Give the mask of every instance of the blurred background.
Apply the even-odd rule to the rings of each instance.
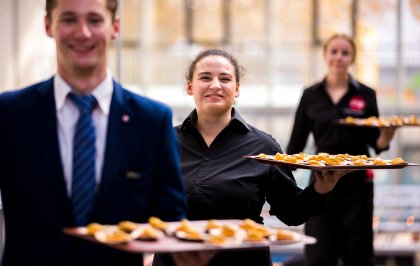
[[[377,92],[379,107],[382,116],[399,115],[420,115],[420,0],[202,0],[120,0],[121,34],[113,45],[109,56],[111,69],[116,79],[131,90],[166,103],[174,109],[174,124],[179,124],[192,109],[193,99],[186,95],[184,74],[191,60],[204,48],[215,47],[223,48],[234,54],[246,71],[241,83],[241,95],[236,106],[249,123],[271,134],[285,149],[290,133],[295,109],[304,87],[324,77],[326,71],[322,54],[322,43],[335,32],[351,34],[356,39],[358,55],[351,72],[357,79],[373,87]],[[47,78],[55,73],[55,44],[46,35],[44,29],[44,0],[0,0],[0,59],[0,91],[12,90]],[[420,226],[420,172],[418,167],[410,167],[400,170],[376,170],[374,182],[376,187],[374,228],[378,232],[393,232],[386,240],[394,240],[399,232],[411,232],[408,244],[415,242],[411,237],[418,233]],[[420,127],[406,127],[398,129],[390,150],[380,154],[384,158],[403,157],[406,161],[420,163]],[[298,170],[295,175],[299,186],[306,186],[309,170]],[[413,252],[419,257],[418,243]],[[306,153],[314,152],[309,143]]]
[[[194,56],[205,47],[222,47],[233,53],[246,70],[242,83],[242,91],[236,106],[250,123],[272,134],[283,147],[287,145],[294,113],[303,87],[322,78],[326,72],[322,52],[322,42],[337,31],[353,35],[357,42],[358,56],[351,72],[356,78],[376,89],[381,115],[420,115],[420,0],[180,0],[120,0],[120,13],[122,22],[121,36],[113,45],[109,56],[111,68],[116,78],[131,90],[165,102],[173,108],[175,125],[192,109],[193,101],[184,91],[186,68]],[[2,60],[0,67],[0,91],[9,90],[21,87],[49,77],[55,73],[55,47],[52,39],[46,36],[43,23],[44,11],[44,1],[34,0],[1,0],[0,17],[1,29],[0,56]],[[403,128],[398,130],[391,149],[381,155],[385,157],[401,156],[408,161],[420,162],[420,147],[419,128]],[[420,176],[414,168],[395,171],[377,171],[375,182],[396,184],[403,183],[420,184]]]

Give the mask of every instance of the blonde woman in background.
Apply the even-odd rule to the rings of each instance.
[[[324,152],[332,154],[348,153],[353,155],[368,154],[368,147],[373,148],[377,154],[389,148],[389,144],[396,129],[384,129],[345,127],[334,122],[338,119],[349,116],[361,118],[366,118],[372,116],[379,116],[375,91],[367,86],[355,80],[349,73],[349,69],[356,57],[356,47],[352,38],[344,34],[335,34],[327,40],[324,46],[324,58],[328,68],[328,72],[322,80],[306,88],[303,93],[296,111],[293,128],[287,149],[287,153],[292,154],[302,152],[305,147],[309,134],[313,134],[317,152]],[[374,265],[373,233],[372,228],[373,202],[373,171],[356,171],[347,175],[340,180],[332,193],[332,197],[323,213],[311,218],[305,225],[306,234],[316,237],[319,241],[314,245],[307,245],[305,249],[305,258],[307,265],[337,265],[339,259],[346,265]],[[312,174],[311,181],[315,178]]]

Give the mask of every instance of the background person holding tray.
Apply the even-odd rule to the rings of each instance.
[[[91,222],[114,224],[126,220],[145,223],[152,214],[168,221],[180,220],[184,215],[186,199],[183,188],[182,175],[179,165],[179,149],[172,123],[172,112],[167,106],[130,92],[113,79],[107,68],[108,47],[118,34],[120,24],[116,12],[118,0],[46,0],[45,28],[48,35],[55,39],[57,55],[57,73],[49,79],[20,90],[5,93],[0,96],[0,185],[5,221],[5,246],[1,266],[31,265],[54,266],[82,266],[86,265],[117,266],[142,265],[142,255],[129,253],[63,234],[63,229],[67,227],[84,226]]]
[[[363,84],[353,79],[348,72],[350,66],[356,58],[356,45],[349,35],[337,34],[328,39],[324,46],[324,57],[328,68],[328,72],[325,78],[305,89],[301,97],[300,102],[296,111],[294,123],[287,149],[287,154],[295,154],[304,150],[309,134],[313,134],[316,147],[316,153],[323,152],[334,154],[368,154],[368,146],[374,148],[377,154],[388,148],[391,140],[395,132],[395,128],[375,128],[349,127],[338,125],[335,120],[349,116],[363,118],[379,115],[378,110],[375,91]],[[332,198],[328,203],[328,207],[321,215],[311,218],[305,225],[305,233],[318,239],[317,244],[306,246],[305,253],[306,262],[310,265],[336,265],[339,257],[347,265],[374,265],[372,220],[373,210],[373,191],[372,172],[364,171],[355,171],[342,178],[332,193]],[[312,174],[311,181],[315,178]]]
[[[182,124],[176,127],[181,147],[181,166],[185,179],[185,184],[188,197],[187,218],[191,220],[222,219],[244,219],[249,218],[262,224],[261,210],[266,200],[271,204],[270,212],[288,225],[300,225],[312,216],[321,212],[328,197],[324,195],[332,190],[337,180],[348,171],[325,172],[323,176],[318,176],[317,181],[303,190],[297,186],[290,169],[277,166],[264,164],[243,157],[244,155],[264,153],[271,154],[282,151],[279,144],[269,135],[248,124],[233,107],[235,98],[239,97],[241,69],[235,58],[224,50],[210,49],[202,52],[193,60],[186,75],[187,82],[186,89],[187,94],[193,96],[196,108],[187,117]],[[221,251],[210,261],[209,265],[256,265],[263,266],[272,264],[269,248],[261,248],[257,250],[235,251]],[[155,265],[161,264],[163,259],[169,266],[168,257],[157,256]]]

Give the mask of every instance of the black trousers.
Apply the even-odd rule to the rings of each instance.
[[[270,252],[269,248],[257,248],[259,249],[233,250],[219,251],[212,259],[207,266],[233,266],[237,265],[244,266],[271,266],[272,264]],[[170,254],[162,254],[154,256],[153,266],[175,266]]]
[[[305,261],[306,265],[337,265],[339,258],[344,266],[371,266],[375,265],[374,260],[373,235],[372,225],[373,209],[373,201],[374,193],[372,180],[368,180],[366,171],[355,171],[343,177],[337,184],[332,194],[326,209],[319,215],[311,218],[305,225],[305,233],[316,238],[318,243],[311,245],[305,245]]]

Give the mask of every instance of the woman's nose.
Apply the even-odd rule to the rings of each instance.
[[[221,87],[221,83],[220,83],[219,79],[215,78],[213,79],[212,80],[210,86],[210,88],[219,88]]]

